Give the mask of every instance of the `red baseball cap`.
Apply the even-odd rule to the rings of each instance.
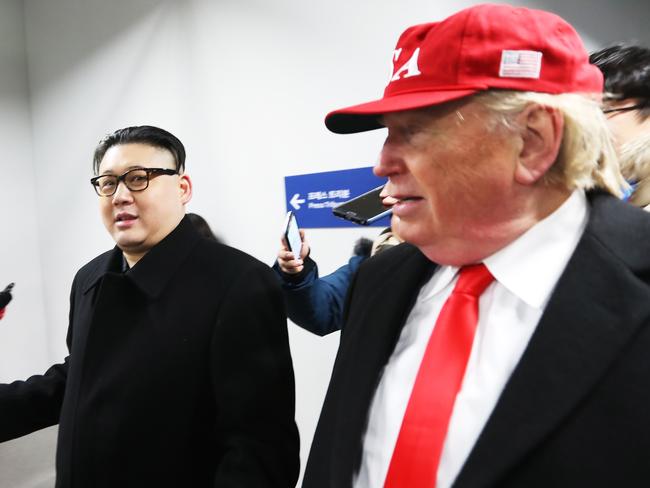
[[[442,21],[411,26],[399,37],[393,56],[393,73],[381,99],[333,111],[326,116],[325,125],[334,133],[350,133],[366,131],[382,127],[378,116],[382,114],[420,108],[459,99],[484,90],[499,89],[551,93],[601,93],[603,88],[603,75],[597,67],[589,63],[588,53],[574,28],[557,15],[544,11],[503,5],[483,4],[464,9]]]

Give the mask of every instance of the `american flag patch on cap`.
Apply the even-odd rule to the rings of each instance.
[[[541,69],[542,53],[536,51],[514,50],[503,50],[502,55],[499,73],[499,77],[512,78],[539,78]]]

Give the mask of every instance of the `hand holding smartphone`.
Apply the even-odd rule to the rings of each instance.
[[[289,251],[291,251],[294,255],[294,259],[301,259],[302,241],[298,225],[297,220],[292,210],[287,213],[284,234],[284,238]]]

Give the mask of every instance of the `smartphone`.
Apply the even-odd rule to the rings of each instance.
[[[299,259],[302,246],[302,240],[299,231],[297,220],[293,211],[288,211],[286,218],[284,236],[286,242],[289,249],[294,255],[294,259]]]
[[[332,209],[333,213],[337,216],[361,225],[368,225],[383,217],[391,214],[392,210],[382,204],[382,200],[379,196],[383,188],[382,185],[337,206]]]

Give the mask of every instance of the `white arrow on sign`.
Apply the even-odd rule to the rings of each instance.
[[[289,203],[292,205],[295,210],[299,210],[300,208],[300,204],[305,203],[305,199],[299,199],[300,195],[301,194],[298,193],[294,194]]]

